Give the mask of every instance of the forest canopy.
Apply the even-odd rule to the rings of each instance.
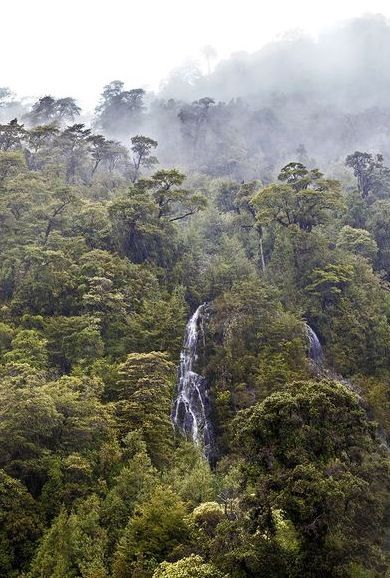
[[[2,578],[209,578],[282,577],[380,578],[389,574],[390,297],[390,166],[388,80],[381,58],[373,65],[369,57],[378,46],[390,47],[390,26],[381,17],[353,21],[313,42],[302,37],[277,42],[254,55],[236,55],[203,75],[172,75],[157,95],[115,80],[105,86],[92,116],[81,110],[76,98],[43,95],[29,105],[18,101],[9,88],[0,88],[0,572]],[[184,370],[195,376],[212,448],[208,454],[197,436],[181,434],[172,413]],[[348,63],[348,48],[356,41],[356,57],[369,50],[358,74],[349,70],[348,95],[336,81]],[[327,74],[327,93],[316,89]],[[330,45],[332,59],[322,58]],[[304,55],[305,68],[296,68]]]

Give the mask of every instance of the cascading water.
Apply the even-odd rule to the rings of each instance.
[[[214,438],[211,417],[211,408],[206,379],[193,370],[198,359],[198,350],[201,341],[204,337],[203,330],[203,320],[207,304],[201,304],[187,323],[183,347],[180,358],[179,377],[172,413],[172,421],[182,434],[190,438],[198,445],[202,446],[206,458],[210,460],[213,454]]]
[[[321,366],[323,365],[323,351],[322,346],[318,337],[314,330],[306,323],[305,325],[307,338],[309,343],[309,357],[316,365]]]

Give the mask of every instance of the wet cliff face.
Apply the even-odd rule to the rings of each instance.
[[[205,377],[195,371],[198,367],[199,352],[204,347],[204,330],[203,326],[207,304],[200,305],[187,323],[183,347],[180,358],[180,363],[177,387],[172,412],[172,421],[179,431],[185,436],[190,438],[198,445],[202,447],[206,458],[211,460],[215,454],[215,437],[211,414],[211,407],[208,383]]]

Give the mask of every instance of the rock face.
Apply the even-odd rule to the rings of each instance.
[[[207,304],[201,304],[187,323],[183,347],[180,358],[179,377],[172,412],[172,422],[182,434],[191,439],[198,445],[202,447],[205,457],[210,461],[214,454],[215,437],[213,431],[213,426],[211,416],[211,408],[207,380],[201,375],[194,371],[198,357],[199,349],[204,339],[203,324]]]

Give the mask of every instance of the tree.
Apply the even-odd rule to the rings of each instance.
[[[223,578],[224,575],[212,564],[204,561],[201,556],[196,555],[192,555],[173,563],[164,562],[154,571],[153,578]]]
[[[307,286],[307,290],[313,294],[321,298],[321,307],[326,308],[336,301],[353,278],[353,267],[347,263],[345,264],[329,264],[323,269],[315,269],[312,271],[311,278],[312,283]]]
[[[133,263],[142,263],[148,260],[152,260],[161,254],[164,244],[163,242],[164,234],[158,221],[158,214],[156,205],[149,195],[141,194],[136,190],[127,195],[120,196],[111,203],[108,209],[113,231],[113,240],[120,254],[127,256]]]
[[[104,406],[99,400],[95,391],[81,380],[64,377],[54,382],[48,382],[47,376],[40,374],[26,363],[22,364],[9,363],[5,367],[1,382],[0,395],[1,404],[0,411],[0,465],[11,475],[22,480],[35,496],[40,493],[52,464],[51,458],[56,455],[63,457],[78,453],[82,462],[86,455],[92,461],[103,443],[107,442],[112,425],[110,408]],[[77,457],[76,462],[81,462]]]
[[[375,259],[378,251],[378,247],[375,241],[371,236],[369,232],[364,229],[357,229],[346,225],[340,231],[337,242],[337,246],[342,249],[364,257],[371,261]]]
[[[104,87],[100,104],[96,109],[97,122],[106,133],[113,134],[122,134],[136,127],[140,121],[144,106],[143,102],[145,94],[144,90],[139,88],[130,90],[124,90],[124,83],[120,81],[113,81]]]
[[[43,369],[47,368],[48,363],[47,344],[47,340],[43,338],[34,330],[20,330],[16,335],[11,342],[12,349],[4,354],[3,358],[5,362],[27,363],[32,367],[39,369]]]
[[[129,323],[130,334],[126,341],[130,350],[147,351],[154,347],[156,350],[168,352],[173,360],[179,360],[186,320],[188,316],[188,309],[185,301],[184,288],[179,287],[174,289],[170,296],[156,294],[144,300],[137,314],[133,315]]]
[[[87,141],[91,144],[91,155],[94,160],[94,163],[91,172],[91,178],[93,177],[99,165],[106,157],[109,147],[108,142],[103,135],[91,135],[87,137]]]
[[[80,379],[64,376],[57,380],[47,383],[42,390],[52,401],[60,417],[60,424],[56,432],[58,436],[54,441],[54,447],[57,453],[64,455],[79,454],[91,460],[102,445],[112,438],[110,434],[113,425],[112,416],[112,408],[103,404],[99,398],[102,388],[100,383],[87,378]],[[99,386],[98,390],[91,386]]]
[[[263,245],[263,227],[261,223],[257,218],[256,209],[253,203],[253,199],[257,186],[258,186],[256,181],[250,182],[252,183],[242,184],[241,185],[236,193],[234,204],[235,210],[241,217],[240,221],[242,228],[247,230],[250,229],[254,230],[257,236],[259,245],[260,266],[263,273],[265,272],[265,261]]]
[[[17,150],[22,148],[22,143],[26,136],[26,130],[24,129],[24,125],[19,124],[16,118],[4,125],[0,125],[0,150],[3,151]]]
[[[206,200],[204,196],[181,188],[186,176],[175,168],[168,170],[161,170],[154,173],[150,179],[144,179],[139,186],[150,190],[158,209],[158,219],[166,218],[171,222],[183,219],[203,209],[206,205]]]
[[[107,495],[102,505],[102,520],[108,530],[108,536],[111,554],[129,520],[133,515],[136,507],[144,498],[152,492],[152,488],[157,485],[157,470],[153,467],[144,447],[141,447],[139,451],[131,458],[116,477],[112,488]]]
[[[301,230],[309,232],[316,226],[327,222],[333,213],[342,208],[340,186],[337,181],[324,179],[322,174],[316,169],[310,171],[300,163],[290,163],[283,168],[278,178],[283,184],[272,184],[261,190],[253,199],[253,203],[257,210],[257,215],[259,222],[266,224],[274,222],[284,227],[298,226]]]
[[[35,126],[28,131],[26,136],[29,147],[29,156],[28,161],[30,168],[37,170],[42,169],[45,163],[45,155],[41,153],[50,147],[54,147],[55,137],[59,134],[60,130],[55,123]]]
[[[212,500],[216,497],[216,481],[209,464],[205,459],[201,448],[193,444],[192,440],[188,441],[183,438],[175,451],[169,470],[165,478],[166,481],[174,491],[185,503],[195,507],[202,503]]]
[[[26,165],[25,159],[23,155],[18,151],[9,151],[5,152],[0,152],[0,191],[8,179],[17,174],[24,172]]]
[[[36,496],[40,492],[48,465],[44,459],[47,455],[47,451],[52,445],[61,423],[61,414],[57,409],[54,401],[50,395],[40,387],[36,387],[33,380],[28,380],[26,387],[20,387],[18,383],[8,377],[3,377],[0,392],[0,419],[1,423],[0,436],[0,449],[1,453],[0,466],[9,474],[25,483],[30,491]],[[9,369],[13,371],[12,365]]]
[[[86,129],[84,124],[79,123],[67,127],[59,136],[57,140],[57,143],[65,160],[65,166],[66,182],[75,182],[80,174],[83,164],[87,160],[88,154],[88,139],[91,133],[91,129]]]
[[[113,236],[121,253],[128,256],[134,263],[154,262],[161,266],[168,268],[174,255],[176,239],[176,230],[170,224],[174,222],[182,220],[202,210],[206,204],[205,196],[180,187],[186,176],[176,169],[158,171],[152,177],[140,179],[135,183],[126,196],[122,195],[112,202],[109,208],[109,214],[113,224]]]
[[[108,145],[106,148],[106,157],[105,161],[109,172],[111,174],[121,161],[124,162],[128,159],[128,152],[126,148],[117,141],[108,141]]]
[[[91,179],[100,165],[103,164],[108,168],[109,172],[112,172],[117,164],[120,160],[126,160],[128,155],[126,148],[124,147],[118,142],[112,140],[108,140],[102,135],[99,134],[87,136],[87,142],[91,145],[89,150],[94,162],[91,171]]]
[[[51,210],[47,216],[47,225],[44,233],[43,242],[44,247],[47,243],[50,235],[53,229],[58,226],[61,221],[62,215],[66,209],[71,203],[75,201],[75,197],[73,192],[71,188],[67,186],[64,186],[57,189],[54,194],[52,199],[52,203],[47,207]]]
[[[144,557],[146,564],[155,563],[164,560],[180,544],[185,540],[188,534],[188,527],[185,521],[186,511],[184,505],[170,489],[166,487],[158,486],[150,495],[147,501],[143,502],[129,522],[120,541],[114,557],[113,568],[113,578],[126,578],[133,575],[132,570],[140,559]]]
[[[228,424],[237,411],[254,403],[287,382],[305,375],[306,358],[302,322],[291,314],[284,312],[275,287],[255,277],[251,279],[236,281],[231,288],[227,288],[213,303],[213,313],[210,323],[211,339],[215,344],[212,355],[213,389],[215,397],[216,419],[219,430],[219,445],[228,444],[231,430]]]
[[[171,451],[173,434],[170,418],[172,380],[174,373],[174,365],[170,362],[166,353],[158,352],[134,353],[128,355],[126,361],[118,366],[118,378],[115,389],[115,396],[118,401],[115,404],[118,423],[122,437],[132,430],[139,430],[145,442],[149,453],[154,464],[159,465],[166,463]]]
[[[146,136],[138,135],[130,139],[132,144],[131,149],[133,153],[134,174],[132,179],[133,183],[137,181],[141,166],[146,168],[150,168],[158,163],[157,157],[151,155],[151,151],[158,146],[158,142]]]
[[[211,536],[214,534],[216,526],[224,519],[225,515],[223,506],[216,502],[204,502],[195,508],[191,515],[191,518],[196,527],[202,531],[202,535]]]
[[[378,253],[377,268],[384,271],[389,279],[390,274],[390,248],[388,240],[390,237],[390,201],[380,200],[372,204],[370,208],[370,212],[367,225],[377,244],[378,248]]]
[[[46,533],[38,549],[29,574],[33,578],[73,578],[78,575],[82,578],[107,578],[108,574],[105,557],[106,557],[107,537],[105,530],[101,527],[99,519],[100,509],[100,501],[95,494],[78,504],[78,508],[68,515],[64,508]]]
[[[53,315],[70,314],[75,303],[75,298],[78,293],[76,272],[71,266],[73,260],[62,251],[57,251],[46,247],[30,245],[22,254],[18,265],[22,267],[25,274],[23,278],[17,280],[15,289],[12,295],[12,310],[15,315],[19,315],[22,311],[34,314]],[[57,318],[52,318],[54,323]]]
[[[282,510],[297,532],[300,553],[295,563],[307,575],[354,576],[350,569],[353,561],[379,576],[383,568],[383,560],[378,555],[376,546],[381,540],[381,528],[388,497],[388,484],[382,485],[387,475],[387,465],[381,457],[379,448],[369,423],[355,395],[343,385],[332,382],[303,382],[291,384],[284,391],[273,394],[264,401],[238,416],[235,429],[238,443],[245,461],[242,472],[249,491],[245,505],[249,533],[253,536],[268,533],[271,539],[275,532],[272,519],[275,508]]]
[[[357,178],[358,190],[365,200],[370,194],[377,195],[381,193],[384,189],[388,192],[390,185],[390,169],[384,166],[384,160],[381,154],[374,155],[369,153],[364,153],[357,151],[346,158],[345,164],[353,169],[354,174]]]
[[[73,122],[75,117],[79,116],[81,110],[77,105],[74,99],[69,97],[63,98],[57,100],[51,96],[48,95],[41,98],[33,104],[31,111],[25,115],[26,120],[34,126],[50,124],[57,121],[59,124],[64,121]]]
[[[42,530],[42,526],[39,515],[39,507],[22,483],[7,475],[4,471],[0,469],[0,575],[5,576],[12,576],[27,569],[29,563]]]
[[[183,135],[191,148],[192,163],[194,163],[200,151],[201,146],[204,142],[204,138],[207,125],[209,119],[210,111],[215,103],[214,99],[210,97],[204,97],[196,101],[195,101],[190,105],[185,105],[178,114],[178,116],[182,124],[182,129]]]
[[[344,375],[360,372],[364,374],[377,374],[388,368],[388,357],[385,352],[390,335],[390,329],[387,319],[388,297],[381,287],[381,280],[373,273],[371,265],[365,260],[343,253],[339,262],[327,264],[322,269],[314,268],[308,278],[308,282],[305,287],[306,294],[309,298],[308,309],[320,330],[329,362]]]
[[[56,103],[55,99],[51,96],[48,95],[41,98],[33,104],[31,111],[26,115],[26,119],[30,121],[34,125],[41,125],[48,124],[56,119]]]
[[[70,122],[74,122],[75,118],[80,115],[81,108],[76,105],[75,99],[68,97],[56,100],[55,106],[57,119],[61,122],[64,121]]]

